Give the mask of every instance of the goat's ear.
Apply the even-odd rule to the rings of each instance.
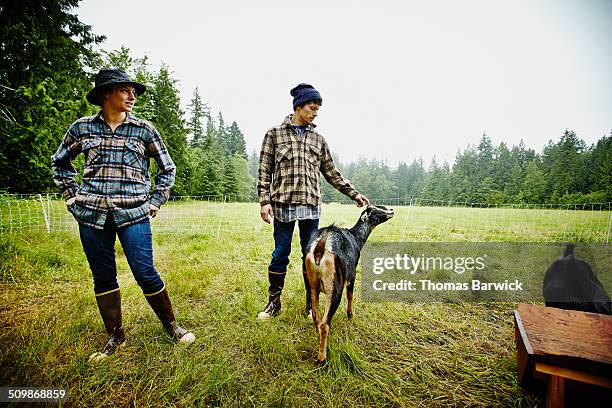
[[[361,217],[360,217],[362,221],[366,221],[371,213],[372,210],[371,207],[368,206],[362,213]]]

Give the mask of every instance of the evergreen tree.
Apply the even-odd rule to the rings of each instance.
[[[480,173],[478,166],[478,155],[476,151],[472,146],[469,145],[463,152],[458,151],[453,168],[451,179],[452,191],[451,196],[454,200],[459,201],[472,202],[476,201],[476,191],[478,186]]]
[[[436,200],[449,200],[451,197],[450,193],[451,183],[451,171],[448,162],[444,161],[443,165],[438,168],[436,176],[436,186],[433,193]]]
[[[234,165],[233,157],[227,157],[224,163],[223,184],[223,194],[234,195],[238,194],[238,178],[236,169]]]
[[[222,154],[220,155],[213,150],[206,151],[202,146],[191,149],[191,154],[193,166],[193,174],[192,178],[193,182],[192,191],[194,195],[212,195],[217,196],[223,194],[223,183],[224,163]]]
[[[201,163],[201,169],[204,175],[202,181],[203,187],[200,193],[207,195],[219,195],[224,193],[224,188],[225,151],[219,139],[217,129],[211,116],[207,115],[206,135],[204,141],[204,155],[205,161]]]
[[[522,191],[522,195],[527,202],[536,204],[544,202],[544,197],[546,186],[546,176],[544,172],[541,168],[537,159],[533,159],[527,166],[525,179],[524,179]]]
[[[205,153],[206,163],[204,167],[204,173],[203,182],[204,186],[202,193],[206,195],[220,195],[224,193],[224,163],[223,156],[215,152],[216,148]]]
[[[175,195],[188,195],[190,192],[191,164],[187,149],[187,130],[183,116],[184,114],[180,108],[180,98],[175,79],[172,78],[168,67],[164,63],[153,80],[153,87],[150,91],[152,103],[153,114],[151,118],[152,122],[159,132],[166,145],[171,156],[177,168],[176,179],[172,192]]]
[[[214,121],[207,109],[204,114],[206,121],[206,131],[201,146],[192,149],[193,167],[193,193],[200,195],[212,195],[217,196],[225,193],[225,178],[224,174],[227,170],[226,165],[226,159],[224,150],[220,143]]]
[[[423,197],[428,199],[437,200],[438,198],[437,194],[439,190],[438,186],[440,181],[440,170],[435,156],[433,156],[428,169],[425,180],[424,186],[422,192]]]
[[[487,176],[480,183],[476,194],[475,201],[479,203],[496,204],[500,204],[504,202],[504,196],[502,191],[496,189],[496,185],[493,177]]]
[[[235,154],[232,158],[232,162],[237,181],[237,185],[236,194],[238,194],[241,200],[245,200],[250,198],[254,196],[255,192],[255,187],[254,178],[250,175],[249,170],[249,164],[247,160],[239,154]]]
[[[523,171],[520,166],[518,161],[513,161],[513,164],[508,176],[508,180],[504,187],[504,194],[506,202],[515,203],[522,202],[523,198],[520,194],[523,186],[524,176]]]
[[[374,182],[369,164],[365,158],[360,157],[357,162],[353,164],[353,167],[351,177],[352,182],[360,192],[373,199],[381,197],[374,197],[373,193],[374,191],[373,184]]]
[[[79,4],[78,0],[25,0],[21,1],[4,1],[0,7],[0,99],[0,133],[2,140],[0,147],[0,188],[15,192],[39,192],[53,187],[50,159],[70,124],[80,116],[93,113],[94,109],[86,102],[84,97],[91,87],[91,77],[87,72],[94,63],[95,54],[90,47],[103,41],[104,37],[93,35],[90,26],[84,24],[71,11]]]
[[[119,50],[106,51],[102,50],[99,58],[96,64],[98,69],[118,68],[124,71],[131,77],[135,77],[137,73],[148,70],[148,59],[146,56],[142,58],[136,58],[132,56],[131,50],[128,47],[122,46]]]
[[[409,178],[410,174],[408,165],[404,162],[399,162],[397,169],[393,173],[393,181],[396,191],[398,197],[404,198],[409,195]]]
[[[479,185],[485,178],[489,177],[493,177],[493,171],[494,149],[491,141],[487,134],[484,132],[477,148],[477,153],[478,157],[477,161],[478,169],[476,176],[475,184]]]
[[[206,178],[205,180],[206,173],[207,157],[203,147],[197,146],[187,150],[190,157],[190,162],[192,165],[190,188],[190,194],[195,196],[206,195]]]
[[[234,120],[231,125],[227,131],[227,148],[229,156],[233,156],[236,154],[246,159],[247,158],[246,149],[246,143],[242,132]]]
[[[605,201],[612,201],[612,130],[609,137],[603,136],[591,151],[589,166],[590,173],[588,173],[586,187],[588,192],[602,192]]]
[[[408,175],[406,188],[408,196],[417,197],[421,196],[425,184],[426,172],[424,167],[422,158],[417,159],[419,160],[414,160],[411,164],[408,169]]]
[[[507,190],[506,186],[511,182],[511,176],[514,165],[511,153],[507,146],[504,142],[501,142],[499,146],[495,148],[495,159],[493,164],[494,168],[493,177],[496,190],[503,191]]]
[[[219,111],[218,116],[218,124],[216,130],[216,135],[219,142],[226,156],[229,156],[229,142],[228,131],[221,111]]]
[[[215,143],[217,143],[217,132],[214,121],[210,114],[205,115],[207,121],[206,124],[206,133],[205,133],[203,146],[206,151],[210,151]]]
[[[259,164],[259,155],[256,149],[254,149],[251,155],[250,155],[248,159],[249,163],[249,174],[254,178],[258,177],[257,176]]]
[[[208,108],[202,100],[200,96],[198,87],[196,87],[193,94],[191,101],[188,107],[191,116],[188,123],[188,128],[191,133],[191,147],[202,146],[204,141],[205,133],[202,122],[202,120],[206,115]]]
[[[549,176],[552,182],[552,195],[558,199],[565,195],[577,192],[581,182],[579,178],[580,172],[580,154],[583,153],[585,146],[584,142],[578,138],[574,132],[566,130],[560,140],[557,144],[552,157],[553,161],[550,167],[550,171]]]
[[[512,153],[513,157],[516,157],[522,170],[525,171],[527,167],[528,163],[534,159],[536,155],[535,151],[526,147],[522,138],[518,146],[513,146]]]

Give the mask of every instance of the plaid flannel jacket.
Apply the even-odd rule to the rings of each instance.
[[[319,219],[321,215],[321,205],[315,206],[304,204],[287,204],[276,202],[272,204],[273,210],[273,217],[277,220],[283,222],[289,222],[299,220],[310,220]]]
[[[277,202],[289,204],[307,204],[315,206],[320,205],[320,171],[329,183],[344,194],[352,199],[359,194],[351,183],[338,171],[335,165],[328,145],[323,136],[313,130],[314,124],[306,129],[302,137],[298,137],[295,129],[291,124],[292,114],[285,118],[282,124],[269,130],[264,137],[261,150],[257,181],[258,193],[261,205]]]
[[[118,227],[134,224],[149,217],[149,203],[159,207],[166,202],[175,179],[176,168],[157,130],[149,123],[133,116],[128,113],[124,122],[116,128],[114,134],[100,112],[96,115],[80,118],[70,126],[57,151],[52,157],[53,180],[62,192],[65,199],[76,197],[75,203],[71,206],[70,211],[79,223],[102,230],[110,210]],[[85,157],[82,184],[78,186],[75,179],[76,172],[71,162],[81,151]],[[159,169],[155,179],[155,189],[150,193],[149,158],[154,158]]]

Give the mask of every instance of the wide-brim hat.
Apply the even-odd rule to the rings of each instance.
[[[106,90],[116,84],[130,84],[135,88],[137,95],[142,95],[146,90],[146,86],[130,79],[127,73],[119,69],[102,69],[96,75],[94,88],[87,94],[86,99],[91,103],[97,105],[102,106],[102,91]]]

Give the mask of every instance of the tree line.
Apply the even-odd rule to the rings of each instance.
[[[173,195],[213,195],[230,194],[254,199],[258,150],[247,156],[244,135],[236,121],[227,122],[221,111],[213,113],[196,87],[186,113],[180,108],[181,97],[170,67],[164,64],[155,71],[144,57],[133,56],[128,48],[107,52],[94,50],[106,37],[96,34],[73,13],[80,0],[24,0],[17,2],[4,2],[0,8],[0,148],[0,192],[21,193],[56,191],[51,178],[50,159],[70,124],[80,116],[94,114],[98,109],[86,102],[85,95],[91,88],[95,73],[101,68],[116,67],[123,69],[139,82],[147,85],[147,92],[139,97],[133,113],[153,123],[160,132],[178,168]],[[336,164],[361,192],[372,198],[390,200],[395,198],[418,197],[440,200],[492,203],[575,203],[612,201],[612,132],[590,147],[571,130],[566,130],[556,142],[550,141],[540,154],[522,144],[510,147],[503,143],[494,147],[485,133],[477,146],[469,146],[458,153],[452,166],[432,160],[428,165],[420,159],[391,168],[384,160],[362,159],[346,164],[335,155]],[[344,197],[324,181],[322,191],[324,201],[339,201]],[[76,168],[82,167],[82,158],[78,158]]]
[[[420,158],[409,163],[401,162],[393,169],[383,160],[368,160],[363,158],[345,165],[336,160],[342,172],[356,185],[358,189],[369,197],[391,201],[398,198],[414,197],[445,201],[494,204],[514,203],[563,204],[599,203],[612,201],[612,131],[590,147],[571,130],[566,130],[556,142],[550,140],[539,154],[521,141],[518,146],[509,147],[505,142],[494,147],[488,134],[483,134],[477,146],[470,146],[458,152],[452,167],[447,162],[439,163],[434,157],[428,165]],[[338,201],[343,197],[329,185],[323,185],[323,201]]]

